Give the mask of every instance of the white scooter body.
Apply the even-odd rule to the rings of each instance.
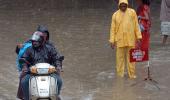
[[[55,78],[51,77],[49,73],[48,72],[49,67],[50,69],[50,64],[44,63],[39,63],[34,66],[37,68],[37,73],[36,75],[31,77],[29,81],[29,88],[30,100],[36,100],[43,99],[56,100],[57,96],[57,90],[56,92],[57,84],[57,80]]]

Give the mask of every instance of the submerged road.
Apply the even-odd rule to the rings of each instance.
[[[63,79],[64,83],[61,95],[64,100],[170,100],[170,72],[170,67],[169,69],[170,61],[170,48],[169,43],[165,46],[161,46],[160,27],[159,17],[159,13],[155,12],[160,10],[160,4],[156,2],[153,4],[152,11],[152,18],[153,20],[151,34],[151,41],[150,64],[152,77],[160,84],[157,84],[158,88],[150,82],[146,82],[142,81],[147,74],[146,63],[137,63],[137,74],[138,78],[135,80],[131,80],[126,77],[124,78],[117,78],[115,72],[115,50],[110,49],[110,44],[108,43],[110,24],[112,13],[116,7],[107,7],[107,8],[100,6],[100,3],[94,7],[89,6],[88,8],[85,3],[83,8],[78,1],[76,7],[71,6],[66,8],[60,5],[61,1],[58,1],[58,6],[52,3],[47,2],[45,3],[41,2],[39,5],[39,2],[32,3],[33,0],[30,0],[26,2],[16,0],[16,2],[9,0],[0,0],[0,49],[0,96],[0,100],[16,100],[16,95],[18,84],[18,73],[16,69],[15,60],[16,56],[15,52],[15,47],[17,43],[22,43],[31,36],[31,33],[35,31],[38,24],[44,24],[48,26],[50,33],[50,37],[51,39],[59,50],[65,57],[63,65],[64,72],[62,74]],[[77,2],[72,2],[74,6]],[[50,2],[54,2],[54,0],[50,0]],[[133,87],[132,85],[136,83]]]

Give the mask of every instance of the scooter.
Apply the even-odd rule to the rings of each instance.
[[[58,99],[58,95],[56,94],[58,93],[57,89],[58,91],[57,86],[57,80],[55,78],[51,77],[51,74],[53,74],[48,72],[49,70],[49,68],[54,67],[47,63],[39,63],[35,65],[36,69],[37,69],[37,73],[32,75],[29,81],[29,94],[30,100],[39,100],[43,99],[44,100],[44,99],[51,100],[58,100],[57,97]]]

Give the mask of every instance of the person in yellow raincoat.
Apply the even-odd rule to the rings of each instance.
[[[133,79],[136,78],[135,69],[135,63],[130,62],[130,57],[129,53],[130,49],[135,48],[137,42],[137,44],[139,44],[141,39],[142,39],[142,36],[139,28],[138,21],[136,13],[133,9],[129,8],[128,7],[128,1],[126,0],[119,0],[119,9],[113,14],[112,19],[110,34],[110,38],[109,41],[111,44],[112,49],[114,49],[116,45],[116,62],[117,74],[122,77],[124,77],[125,64],[126,65],[127,65],[128,72],[129,78]]]

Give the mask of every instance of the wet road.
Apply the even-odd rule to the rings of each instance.
[[[138,76],[137,80],[130,80],[126,77],[121,79],[116,77],[115,72],[115,51],[111,50],[110,46],[108,42],[110,23],[112,12],[112,8],[102,9],[103,8],[94,9],[90,8],[86,8],[79,10],[77,8],[67,9],[49,8],[44,5],[44,6],[35,7],[31,5],[23,4],[24,6],[20,7],[22,2],[10,5],[15,8],[11,9],[9,6],[10,0],[3,1],[1,0],[0,19],[0,32],[0,61],[1,65],[0,70],[0,100],[16,100],[16,95],[18,83],[18,75],[15,64],[15,58],[16,56],[14,52],[16,43],[22,42],[30,37],[30,33],[34,32],[38,24],[44,24],[48,26],[50,31],[51,39],[59,50],[65,57],[64,64],[63,62],[64,71],[62,74],[64,84],[61,95],[64,100],[170,100],[170,87],[169,83],[170,75],[169,71],[170,59],[170,40],[167,46],[161,46],[161,40],[159,26],[159,14],[154,12],[152,13],[153,25],[151,37],[151,41],[150,64],[152,76],[159,84],[157,85],[160,89],[160,90],[154,85],[149,82],[142,81],[146,74],[146,63],[141,63],[137,64],[137,72]],[[154,3],[151,11],[159,10],[159,3]],[[134,83],[138,83],[136,85],[132,86]]]

